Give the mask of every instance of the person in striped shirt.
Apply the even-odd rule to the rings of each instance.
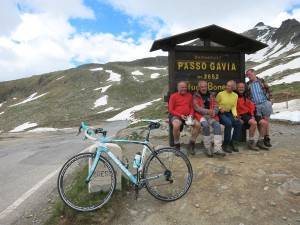
[[[267,125],[265,127],[259,126],[259,130],[260,136],[259,143],[263,143],[266,147],[272,147],[271,142],[270,144],[269,129],[269,122],[270,116],[273,112],[272,107],[271,97],[272,97],[269,87],[263,79],[257,77],[254,69],[248,69],[246,72],[246,76],[250,79],[247,83],[248,88],[247,92],[250,97],[251,101],[255,103],[256,109],[255,115],[258,122],[262,120],[267,122]]]

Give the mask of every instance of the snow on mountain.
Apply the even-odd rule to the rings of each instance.
[[[114,110],[114,107],[109,107],[101,111],[97,112],[97,114],[102,114],[100,113],[108,112]],[[115,110],[116,110],[116,109],[115,108]]]
[[[270,86],[275,85],[282,84],[284,83],[289,84],[295,82],[300,82],[300,72],[292,74],[291,74],[287,76],[286,75],[283,79],[272,81],[274,82],[269,83]]]
[[[101,93],[103,93],[107,91],[107,89],[111,87],[112,85],[111,84],[103,87],[96,88],[94,89],[95,91],[100,90],[101,90]]]
[[[106,95],[103,96],[96,100],[94,104],[94,108],[98,108],[97,107],[106,105],[107,103],[108,96]]]
[[[104,69],[101,67],[96,67],[98,68],[88,69],[93,72],[96,71],[102,71]]]
[[[112,121],[125,120],[129,120],[133,119],[133,114],[136,112],[146,108],[147,107],[153,104],[153,103],[161,100],[161,98],[157,98],[159,99],[152,100],[152,101],[141,104],[135,106],[125,110],[120,113],[109,119],[106,120],[108,121]]]
[[[115,82],[121,81],[121,75],[112,71],[113,70],[106,70],[104,71],[110,74],[110,77],[106,80],[109,81],[117,81]]]
[[[141,72],[138,70],[134,71],[131,73],[132,75],[141,76],[145,74]]]
[[[8,107],[13,107],[19,105],[24,104],[31,101],[35,100],[47,94],[48,93],[46,93],[36,96],[37,94],[37,92],[34,93],[27,98],[21,102],[11,105]]]
[[[145,69],[154,70],[167,70],[167,67],[144,67]]]
[[[33,123],[27,122],[14,128],[13,130],[9,131],[10,132],[20,132],[26,130],[26,129],[34,127],[38,125],[37,123]]]
[[[0,111],[0,115],[4,114],[4,111],[2,111],[1,113]]]
[[[273,104],[273,108],[274,114],[271,115],[271,119],[276,120],[285,120],[295,122],[300,122],[300,99],[295,99],[287,102],[275,103]]]
[[[62,77],[59,77],[55,80],[59,80],[64,78],[64,76],[60,76]]]
[[[155,79],[159,77],[161,75],[158,73],[152,73],[150,76],[151,79]]]

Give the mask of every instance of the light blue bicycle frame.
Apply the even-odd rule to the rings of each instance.
[[[95,170],[100,158],[102,153],[106,153],[122,171],[122,172],[128,176],[130,180],[133,184],[137,185],[138,183],[137,177],[132,174],[123,164],[109,149],[110,148],[103,146],[101,146],[97,148],[95,159],[94,159],[91,167],[90,168],[89,173],[86,179],[86,182],[89,182]],[[100,143],[126,143],[143,145],[144,146],[142,154],[141,163],[138,169],[142,169],[143,167],[144,160],[145,154],[147,150],[153,153],[153,151],[149,145],[148,146],[149,142],[147,141],[137,141],[122,139],[112,139],[107,138],[103,139],[99,139]],[[160,175],[158,175],[150,179],[155,179],[160,177]]]

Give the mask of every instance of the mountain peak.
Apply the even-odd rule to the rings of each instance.
[[[285,26],[289,27],[298,26],[300,25],[299,21],[298,21],[295,19],[288,19],[284,21],[283,21],[280,27],[287,27]]]
[[[264,26],[266,25],[262,22],[260,22],[256,24],[255,27],[259,27]]]

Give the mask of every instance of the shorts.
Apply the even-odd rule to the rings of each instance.
[[[180,131],[182,131],[185,124],[185,120],[184,120],[177,116],[174,116],[170,115],[170,123],[171,125],[174,120],[179,120],[181,123],[180,127]]]
[[[270,101],[266,101],[264,102],[256,105],[256,110],[255,115],[257,118],[266,117],[271,117],[269,116],[273,113],[272,104]]]
[[[244,114],[242,114],[241,117],[242,122],[243,120],[243,125],[245,129],[249,129],[250,127],[249,120],[253,117],[248,113]]]

